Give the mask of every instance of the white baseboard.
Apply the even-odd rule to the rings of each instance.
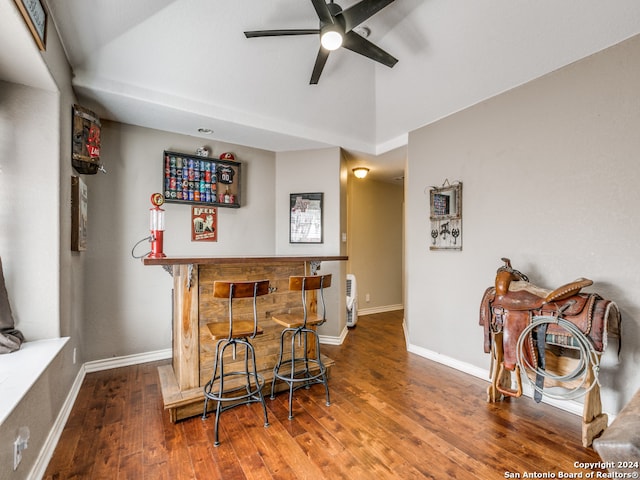
[[[386,306],[378,307],[367,309],[358,309],[358,317],[372,314],[377,313],[382,313],[392,311],[402,310],[404,308],[403,305],[390,305]],[[340,336],[333,336],[319,335],[319,340],[321,344],[338,345],[342,345],[348,333],[348,327],[345,326],[341,332]]]
[[[382,313],[392,311],[402,310],[404,308],[403,305],[387,305],[389,306],[376,307],[368,309],[358,309],[358,317],[378,313]],[[339,337],[319,335],[320,344],[341,345],[348,334],[348,327],[345,326]]]
[[[362,316],[379,313],[383,313],[393,311],[401,310],[405,307],[401,304],[397,304],[395,305],[389,305],[377,307],[365,308],[358,308],[358,316]]]
[[[407,351],[414,353],[422,357],[450,367],[462,372],[484,380],[489,379],[489,372],[486,370],[448,356],[420,347],[411,344],[407,344]]]
[[[322,344],[337,345],[341,345],[346,337],[348,333],[348,328],[345,326],[339,337],[332,336],[318,335],[320,343]]]
[[[82,384],[85,377],[85,371],[84,366],[81,366],[69,392],[52,428],[49,433],[41,450],[28,477],[30,479],[37,480],[43,478],[44,474],[54,452],[63,430],[66,424]]]
[[[53,426],[40,452],[28,477],[28,479],[38,480],[42,478],[54,452],[63,430],[67,422],[83,382],[86,373],[95,372],[110,369],[172,358],[172,349],[165,349],[156,351],[88,362],[82,365],[74,381],[71,389],[65,400]]]
[[[422,357],[450,367],[462,372],[484,380],[489,384],[490,375],[490,371],[436,352],[417,346],[411,344],[407,334],[408,330],[404,321],[403,326],[407,348],[409,352],[414,353]],[[583,412],[583,404],[574,400],[559,400],[543,396],[542,402],[573,414],[581,416]],[[531,386],[523,382],[523,396],[533,398],[534,390]]]
[[[84,364],[85,373],[88,373],[116,368],[133,365],[168,359],[172,359],[172,349],[167,349],[144,353],[93,361],[88,362]]]

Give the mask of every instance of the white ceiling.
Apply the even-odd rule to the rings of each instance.
[[[242,31],[287,28],[318,28],[318,20],[310,0],[49,0],[48,5],[74,73],[73,86],[82,101],[103,118],[205,138],[203,144],[222,141],[275,151],[281,151],[340,146],[353,154],[356,163],[369,163],[373,174],[401,176],[407,135],[411,131],[640,33],[640,2],[636,0],[397,0],[363,24],[371,29],[370,40],[400,60],[392,70],[345,49],[331,53],[318,85],[308,85],[320,41],[315,35],[246,39]],[[198,127],[212,128],[213,136],[199,135]],[[336,1],[345,9],[358,2],[353,0]]]

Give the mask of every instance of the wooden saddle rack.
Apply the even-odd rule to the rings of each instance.
[[[523,392],[523,377],[529,380],[534,390],[534,399],[539,403],[545,387],[571,387],[568,393],[552,398],[575,398],[574,392],[585,396],[582,437],[584,447],[591,445],[592,439],[607,427],[607,417],[602,411],[598,378],[599,359],[611,339],[617,338],[619,351],[621,317],[617,305],[595,293],[583,293],[582,289],[594,283],[589,279],[581,278],[551,290],[539,287],[531,283],[526,275],[512,268],[509,258],[502,258],[504,265],[497,269],[495,285],[486,289],[481,300],[479,322],[484,330],[484,351],[491,354],[491,382],[487,392],[487,400],[492,403],[504,397],[520,397]],[[512,388],[511,372],[515,372],[515,388]],[[572,374],[580,369],[582,377]]]

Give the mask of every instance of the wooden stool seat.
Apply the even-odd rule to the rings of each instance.
[[[292,314],[278,314],[277,316],[273,316],[272,320],[284,327],[289,328],[297,328],[304,325],[304,318],[301,318],[300,315]],[[325,319],[321,316],[317,316],[313,318],[307,318],[306,323],[307,326],[316,326],[324,323]]]
[[[247,321],[237,320],[232,323],[232,333],[230,338],[241,338],[253,336],[254,326],[253,321]],[[211,335],[214,340],[229,338],[229,324],[225,322],[215,322],[206,324]],[[264,333],[260,327],[257,327],[255,335],[260,335]]]
[[[204,387],[204,408],[202,420],[207,418],[209,400],[216,401],[216,414],[214,432],[214,447],[219,445],[218,427],[221,413],[236,406],[258,402],[262,404],[265,428],[269,425],[266,406],[262,392],[265,381],[263,376],[257,372],[256,360],[254,347],[249,340],[264,332],[258,325],[257,306],[257,297],[270,293],[268,280],[245,282],[214,281],[213,298],[226,298],[228,302],[228,322],[208,322],[207,327],[213,339],[217,340],[212,378]],[[253,307],[253,320],[234,320],[233,305],[239,299],[251,300]],[[235,361],[238,349],[244,352],[242,363]],[[225,361],[230,363],[229,370],[225,370]],[[224,355],[229,347],[232,355]]]
[[[326,310],[324,298],[324,288],[328,288],[331,284],[331,274],[318,276],[293,276],[289,278],[289,289],[293,291],[301,291],[302,314],[279,314],[272,317],[275,322],[285,327],[281,333],[280,342],[279,357],[274,369],[271,393],[271,399],[274,399],[276,381],[280,380],[288,385],[289,395],[288,403],[289,419],[293,418],[292,404],[294,391],[300,388],[307,388],[315,384],[323,384],[326,392],[326,406],[330,405],[327,370],[321,359],[319,338],[314,327],[321,325],[326,321]],[[308,312],[309,308],[307,304],[307,291],[318,290],[322,309],[322,315]],[[290,348],[285,349],[285,340],[288,335],[290,342]]]

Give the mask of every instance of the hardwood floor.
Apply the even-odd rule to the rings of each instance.
[[[581,418],[525,397],[488,405],[485,401],[487,382],[406,352],[402,324],[402,311],[363,316],[341,346],[322,345],[323,352],[336,361],[330,380],[331,405],[327,408],[322,385],[295,392],[293,421],[287,419],[287,396],[283,392],[272,401],[267,398],[270,426],[265,429],[259,404],[235,408],[222,414],[220,422],[220,447],[213,447],[213,414],[204,422],[198,417],[172,424],[163,408],[158,381],[157,362],[87,374],[67,424],[45,474],[45,479],[352,479],[475,479],[528,478],[549,472],[587,475],[588,470],[573,466],[577,462],[599,462],[599,457],[592,449],[581,447]]]

